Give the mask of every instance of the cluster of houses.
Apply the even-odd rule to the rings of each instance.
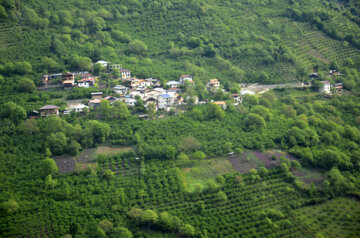
[[[104,97],[102,92],[95,92],[91,93],[91,98],[87,105],[81,104],[70,105],[63,113],[68,115],[71,111],[80,112],[85,112],[92,108],[94,109],[99,108],[102,100],[107,100],[112,105],[115,101],[120,100],[124,102],[128,107],[134,107],[138,99],[142,100],[145,108],[148,108],[150,104],[154,104],[156,109],[168,111],[172,108],[179,106],[190,100],[194,104],[204,104],[208,101],[199,101],[197,96],[190,96],[182,97],[185,86],[190,87],[194,85],[193,77],[190,75],[181,75],[177,81],[169,81],[163,86],[158,79],[150,78],[140,79],[131,77],[131,71],[123,68],[118,64],[111,64],[103,60],[96,62],[109,70],[117,69],[120,72],[122,84],[115,85],[112,90],[119,96],[110,96]],[[61,84],[64,89],[70,89],[74,87],[81,87],[86,88],[93,87],[96,82],[96,78],[88,72],[80,72],[72,73],[68,73],[45,75],[42,76],[42,83],[45,87],[48,83],[57,84]],[[45,117],[59,114],[59,107],[52,105],[45,105],[45,106],[33,112],[35,116]],[[331,94],[330,88],[333,87],[338,91],[344,90],[341,82],[331,85],[329,81],[320,81],[322,86],[318,89],[320,93]],[[243,89],[240,94],[231,94],[231,98],[235,105],[242,103],[244,95],[253,95],[255,92],[248,90],[246,85],[241,85]],[[218,79],[209,79],[206,85],[207,90],[213,93],[222,88]],[[226,106],[226,101],[211,101],[225,110]],[[335,75],[337,76],[342,75],[338,71],[330,69],[329,76]],[[303,87],[310,87],[312,82],[308,81],[300,85]],[[318,77],[318,73],[314,72],[309,75],[312,78]]]
[[[79,72],[71,72],[51,74],[47,74],[43,75],[41,79],[41,83],[43,87],[47,87],[49,85],[53,85],[60,86],[65,89],[71,89],[74,87],[88,88],[94,86],[96,82],[96,78],[87,71],[83,71]],[[131,78],[131,73],[129,69],[125,69],[119,64],[111,64],[106,61],[101,60],[96,62],[109,70],[118,69],[122,80]]]
[[[113,89],[118,96],[108,96],[104,97],[103,92],[95,92],[91,93],[91,98],[88,103],[88,105],[80,104],[70,105],[67,110],[63,111],[64,114],[68,114],[72,111],[79,112],[86,112],[91,108],[95,109],[101,106],[101,100],[107,100],[112,105],[115,101],[120,100],[124,102],[127,106],[131,107],[135,106],[137,99],[141,99],[144,103],[144,107],[148,108],[150,104],[154,104],[156,110],[162,110],[169,111],[169,110],[185,103],[185,101],[191,99],[193,104],[203,104],[207,103],[206,101],[200,102],[199,101],[197,96],[188,96],[184,99],[181,95],[184,89],[184,85],[186,84],[190,87],[194,85],[193,77],[190,75],[181,75],[177,81],[168,81],[163,88],[159,80],[151,78],[142,79],[132,78],[129,70],[124,71],[123,84],[116,85]],[[46,105],[33,113],[38,113],[38,116],[45,117],[53,115],[59,115],[59,107],[52,105]],[[90,85],[94,83],[94,79],[89,73],[81,74],[81,80],[77,80],[77,86],[82,88],[81,84],[86,83]],[[209,91],[214,92],[222,87],[217,79],[210,79],[206,86]],[[231,96],[237,105],[242,102],[243,95],[248,94],[256,94],[246,90],[239,94],[232,94]],[[62,83],[69,81],[74,80],[75,74],[67,73],[61,75]],[[226,101],[215,101],[214,103],[225,109],[226,105]]]
[[[331,83],[329,81],[325,80],[326,81],[320,81],[321,85],[320,89],[319,87],[318,90],[319,92],[325,94],[331,94],[331,88],[333,88],[337,91],[335,92],[345,92],[347,91],[343,89],[343,83],[334,83],[332,86]],[[342,75],[339,71],[335,70],[330,70],[328,74],[328,77],[336,76],[340,76]],[[309,76],[311,79],[319,77],[318,73],[316,72],[312,72]],[[303,83],[303,87],[309,87],[311,86],[311,82],[305,82],[307,83]]]

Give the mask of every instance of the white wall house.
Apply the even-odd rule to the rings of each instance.
[[[331,85],[330,87],[330,82],[326,81],[321,81],[321,82],[323,86],[319,89],[320,93],[330,94],[328,93],[332,92],[330,90]]]
[[[182,85],[183,84],[187,81],[191,83],[193,83],[193,77],[190,75],[181,75],[179,79],[179,81]]]
[[[180,82],[174,81],[170,81],[165,84],[171,88],[175,88],[180,86],[182,84]]]
[[[112,89],[118,94],[122,94],[120,95],[126,94],[126,93],[128,90],[129,89],[125,86],[121,85],[117,85]]]
[[[158,96],[158,107],[159,109],[163,109],[167,110],[167,108],[173,106],[174,102],[174,97],[173,97],[169,94],[162,94]]]

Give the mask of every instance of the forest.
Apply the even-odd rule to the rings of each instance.
[[[357,1],[273,0],[177,0],[171,1],[119,0],[94,0],[26,1],[0,0],[0,237],[7,237],[249,237],[360,237],[360,19],[360,6]],[[151,109],[137,96],[134,107],[118,101],[112,104],[102,99],[99,108],[83,113],[75,112],[32,119],[31,113],[45,105],[56,105],[62,113],[67,109],[67,103],[76,100],[88,105],[92,92],[101,92],[106,96],[119,96],[111,89],[119,83],[117,70],[108,71],[93,62],[104,60],[131,70],[133,78],[157,78],[162,85],[186,73],[194,76],[194,85],[182,84],[180,96],[185,98],[185,103],[168,111]],[[87,71],[97,77],[94,88],[74,88],[70,90],[41,87],[41,75],[70,72]],[[265,84],[296,83],[311,83],[311,87],[277,88],[243,96],[241,103],[235,102],[232,96],[246,91],[241,85],[251,83]],[[218,78],[222,88],[215,91],[208,90],[206,82]],[[330,94],[319,93],[324,81],[332,85]],[[336,90],[334,84],[342,84],[343,91]],[[223,108],[214,102],[225,102]],[[194,97],[205,104],[195,103]]]

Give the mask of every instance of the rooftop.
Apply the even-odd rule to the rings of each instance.
[[[38,110],[41,110],[54,109],[58,109],[59,107],[55,105],[46,105],[42,107]]]
[[[221,83],[217,80],[219,79],[210,79],[209,82],[211,84],[216,84]]]

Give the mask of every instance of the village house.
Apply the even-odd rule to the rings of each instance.
[[[108,62],[103,60],[98,60],[100,61],[95,62],[101,64],[103,67],[108,68],[106,67],[110,64]]]
[[[332,86],[337,90],[343,89],[343,83],[336,83]]]
[[[122,100],[124,101],[126,105],[131,107],[135,106],[136,100],[130,97],[126,97]]]
[[[59,107],[54,105],[46,105],[42,107],[38,110],[40,112],[40,116],[43,117],[47,117],[53,115],[54,115],[58,116],[59,114]]]
[[[87,112],[89,107],[83,104],[76,104],[78,105],[74,105],[69,107],[70,109],[70,110],[81,113],[83,112]]]
[[[330,89],[330,82],[328,81],[321,81],[319,82],[323,85],[319,88],[319,92],[322,93],[329,94],[331,92]]]
[[[242,99],[243,99],[241,95],[239,94],[233,94],[232,93],[231,98],[236,102],[242,103]]]
[[[165,84],[171,88],[175,88],[180,86],[182,84],[180,82],[174,81],[170,81]]]
[[[104,98],[105,100],[109,101],[111,105],[116,101],[119,99],[117,98],[112,96],[108,96]]]
[[[31,110],[28,114],[28,118],[31,119],[35,119],[36,118],[40,115],[38,111],[34,110],[32,112]]]
[[[91,94],[91,98],[94,99],[102,99],[103,95],[103,92],[94,92],[92,93]]]
[[[181,75],[179,79],[179,81],[181,84],[185,84],[186,81],[190,83],[193,83],[193,77],[190,75]]]
[[[147,107],[151,104],[155,104],[156,111],[157,109],[158,105],[157,107],[158,102],[155,98],[151,97],[150,97],[144,100],[144,107],[147,108],[149,108]]]
[[[302,83],[302,87],[311,87],[312,85],[313,84],[309,81]]]
[[[61,77],[62,82],[67,81],[75,81],[75,75],[73,73],[67,72],[68,73],[63,73]]]
[[[311,78],[315,78],[318,77],[318,73],[317,72],[313,72],[309,74],[310,79]]]
[[[90,99],[88,104],[90,108],[96,108],[100,107],[101,101],[101,99],[92,99],[91,101]]]
[[[240,92],[242,96],[247,95],[255,95],[255,92],[248,90],[243,90]]]
[[[160,84],[158,79],[148,78],[146,78],[145,81],[149,82],[151,86],[156,87],[157,86],[161,86],[161,84]]]
[[[210,79],[207,84],[207,90],[214,92],[220,88],[220,82],[216,79]]]
[[[66,80],[62,82],[62,86],[64,90],[71,89],[73,88],[75,84],[74,80]]]
[[[93,87],[95,83],[95,79],[82,79],[77,81],[77,86],[79,87],[86,88]]]
[[[329,73],[329,75],[337,76],[341,76],[342,74],[336,70],[330,70]]]
[[[181,89],[176,87],[172,87],[174,88],[170,88],[166,91],[168,92],[173,93],[180,93],[181,91]]]
[[[226,102],[224,101],[215,101],[214,104],[219,106],[223,109],[225,110],[226,108]]]
[[[131,78],[131,73],[129,69],[122,69],[124,68],[120,69],[121,77],[122,79],[126,79]]]
[[[158,96],[158,107],[159,109],[163,109],[168,110],[172,105],[173,107],[174,101],[174,97],[169,94],[162,94]]]
[[[135,79],[131,81],[130,86],[134,89],[138,87],[146,87],[151,86],[151,83],[146,81],[142,79]]]
[[[41,80],[42,86],[47,86],[47,84],[48,84],[55,81],[56,83],[60,83],[62,76],[62,74],[60,73],[56,74],[52,74],[50,75],[46,74],[42,76]]]
[[[126,94],[126,93],[128,90],[129,89],[125,86],[121,85],[117,85],[113,88],[115,92],[116,93],[121,95]]]
[[[192,102],[194,104],[198,104],[199,103],[199,99],[198,96],[186,96],[186,98],[185,98],[187,103]],[[179,104],[183,103],[181,102],[183,101],[180,102],[179,100]]]

